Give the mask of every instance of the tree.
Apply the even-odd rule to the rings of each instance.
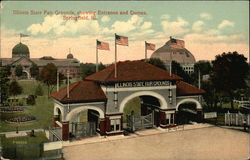
[[[51,93],[57,82],[57,68],[53,63],[49,63],[41,70],[40,77],[41,81],[47,85],[48,91],[48,98]]]
[[[8,92],[9,85],[8,72],[6,68],[7,67],[1,66],[0,67],[0,105],[3,105],[6,100],[7,100],[9,95]]]
[[[23,72],[23,69],[21,65],[17,65],[15,69],[15,73],[17,77],[18,77],[22,76]]]
[[[161,59],[157,58],[151,58],[145,61],[153,65],[163,69],[166,70],[165,64]],[[143,59],[142,61],[144,61]]]
[[[84,63],[86,64],[81,63],[80,65],[81,75],[83,80],[85,77],[90,75],[96,72],[96,64],[90,63]],[[101,63],[99,64],[98,65],[99,71],[100,71],[105,68],[107,68]]]
[[[5,67],[7,77],[8,76],[12,75],[11,74],[11,65],[6,65]]]
[[[191,75],[192,78],[193,76],[193,80],[194,84],[196,84],[198,87],[199,70],[200,72],[201,79],[202,81],[202,76],[205,75],[209,75],[211,72],[212,67],[210,62],[208,61],[197,61],[199,62],[195,63],[194,67],[194,71]]]
[[[22,88],[16,80],[14,80],[10,83],[9,90],[9,94],[15,96],[21,94],[23,90]]]
[[[40,84],[38,84],[37,88],[36,86],[35,95],[38,96],[43,96],[43,90]]]
[[[247,87],[245,79],[247,77],[249,70],[247,62],[247,58],[243,57],[245,56],[234,51],[233,53],[229,52],[230,53],[224,53],[220,55],[217,55],[215,60],[213,61],[212,62],[213,66],[212,68],[211,79],[214,86],[216,90],[216,92],[219,92],[229,97],[231,102],[231,107],[233,110],[233,102],[234,94],[237,89],[239,89]]]
[[[39,77],[39,67],[34,63],[32,63],[30,70],[30,72],[31,76],[35,78],[36,79],[40,78]]]
[[[184,81],[188,83],[192,83],[193,81],[189,75],[189,74],[185,72],[179,63],[175,61],[172,61],[172,73],[177,75],[183,78],[183,82]]]

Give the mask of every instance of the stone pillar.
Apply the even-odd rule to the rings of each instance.
[[[161,124],[165,125],[166,121],[166,113],[164,111],[160,111],[160,124]]]
[[[123,116],[121,116],[120,123],[120,127],[122,131],[123,129]]]
[[[175,111],[174,116],[174,123],[177,124],[178,122],[177,121],[177,117],[178,111]]]
[[[62,122],[62,140],[65,141],[69,140],[69,121],[64,121],[66,122]]]
[[[100,119],[100,129],[99,127],[100,131],[100,135],[103,136],[107,133],[104,132],[106,132],[105,127],[106,129],[105,124],[105,119]]]
[[[203,112],[200,108],[198,111],[197,109],[197,122],[199,123],[203,122]]]
[[[110,132],[111,128],[110,127],[110,121],[109,117],[106,117],[106,131],[109,132]]]
[[[60,120],[58,119],[60,118],[59,115],[54,115],[53,120],[54,118],[54,127],[59,127],[57,123],[55,122]]]

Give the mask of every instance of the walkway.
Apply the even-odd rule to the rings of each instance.
[[[117,160],[115,159],[124,160],[169,160],[176,159],[180,160],[184,159],[211,160],[221,159],[225,160],[230,159],[249,159],[249,134],[244,132],[212,126],[207,124],[196,124],[194,125],[185,125],[184,130],[178,129],[177,131],[171,130],[170,131],[158,129],[146,130],[137,132],[129,136],[117,136],[105,138],[95,137],[69,143],[64,145],[63,152],[66,160],[78,160],[82,159],[95,160]]]

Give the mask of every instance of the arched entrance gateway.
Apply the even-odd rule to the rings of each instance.
[[[77,132],[83,132],[84,128],[84,124],[94,123],[94,132],[102,136],[106,135],[108,136],[112,135],[123,134],[124,130],[134,131],[147,128],[156,127],[166,128],[176,126],[177,124],[178,112],[183,111],[181,105],[187,102],[191,102],[196,104],[196,112],[200,115],[201,107],[198,96],[205,92],[191,85],[181,81],[182,78],[157,67],[145,62],[126,62],[117,62],[117,74],[115,78],[115,66],[112,65],[103,70],[93,74],[85,78],[85,81],[77,82],[70,85],[68,90],[65,88],[52,94],[51,96],[54,100],[54,115],[55,127],[62,126],[62,139],[67,140],[71,137],[77,136]],[[58,117],[57,107],[60,110],[61,123]]]

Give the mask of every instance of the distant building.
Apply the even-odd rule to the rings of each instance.
[[[158,58],[165,62],[166,67],[169,69],[170,63],[171,61],[175,61],[179,63],[182,66],[183,70],[189,74],[193,73],[194,71],[195,58],[192,53],[185,48],[185,43],[183,40],[175,39],[171,37],[170,36],[170,40],[165,43],[165,45],[159,48],[152,54],[151,58]]]
[[[41,71],[43,67],[47,65],[49,63],[53,63],[57,67],[59,72],[63,74],[65,76],[67,76],[67,71],[69,71],[69,74],[71,78],[79,78],[80,76],[80,63],[77,59],[76,60],[70,52],[65,59],[57,59],[50,56],[46,56],[39,58],[30,58],[30,54],[28,46],[20,42],[12,48],[12,58],[1,58],[2,64],[3,66],[10,65],[11,67],[12,76],[14,79],[15,75],[15,67],[20,64],[23,68],[23,74],[22,78],[27,79],[28,79],[32,78],[30,73],[30,69],[33,63],[34,63],[38,66],[40,71]]]

